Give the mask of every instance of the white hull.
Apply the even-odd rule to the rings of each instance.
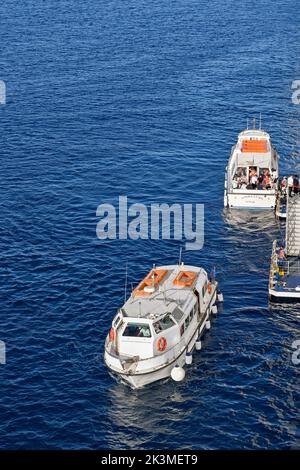
[[[300,291],[286,292],[288,291],[277,291],[273,289],[269,289],[269,296],[272,301],[279,302],[286,301],[300,302]]]
[[[224,200],[224,206],[229,208],[252,209],[264,210],[267,209],[274,209],[276,204],[276,197],[275,190],[267,194],[267,191],[248,191],[242,192],[238,190],[235,193],[234,189],[233,192],[229,194],[225,191]]]
[[[170,378],[172,369],[175,365],[175,363],[184,368],[185,362],[185,351],[173,363],[167,366],[162,369],[146,374],[134,375],[128,375],[117,373],[121,379],[128,383],[132,388],[136,389],[141,388],[154,382],[165,379]]]

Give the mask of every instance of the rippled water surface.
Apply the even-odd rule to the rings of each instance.
[[[282,171],[298,167],[300,107],[292,104],[291,82],[299,77],[299,7],[291,0],[234,1],[172,0],[76,0],[16,2],[9,0],[0,4],[1,31],[0,78],[7,83],[7,106],[0,106],[1,145],[0,254],[0,339],[7,344],[7,364],[0,366],[0,448],[90,448],[147,449],[300,448],[299,369],[291,360],[293,340],[300,339],[300,307],[269,308],[267,294],[269,258],[273,238],[283,236],[284,230],[269,213],[223,212],[223,173],[232,146],[247,117],[262,112],[264,127],[270,132],[280,154]],[[210,268],[215,261],[225,299],[223,312],[217,317],[183,383],[163,382],[135,392],[112,379],[102,363],[104,338],[117,307],[123,302],[125,264],[128,260],[129,281],[135,283],[155,263],[171,263],[177,261],[180,243],[173,241],[99,241],[96,236],[96,207],[103,202],[117,203],[119,195],[127,195],[129,202],[205,203],[205,249],[184,253],[184,261]]]

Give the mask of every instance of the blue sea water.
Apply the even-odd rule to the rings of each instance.
[[[223,209],[224,169],[233,143],[249,117],[263,113],[263,127],[269,131],[281,156],[281,171],[299,169],[299,135],[300,107],[292,103],[291,81],[300,79],[299,58],[299,7],[293,0],[222,0],[108,0],[6,1],[0,4],[1,29],[0,78],[7,86],[7,104],[0,107],[1,148],[0,253],[0,339],[6,343],[7,363],[0,366],[0,449],[183,449],[287,449],[300,447],[299,367],[291,362],[293,340],[300,339],[300,307],[269,308],[267,294],[269,259],[273,238],[282,237],[284,227],[277,224],[272,213],[226,213]],[[130,283],[136,283],[154,263],[173,263],[178,259],[179,241],[100,241],[96,236],[96,207],[103,202],[117,204],[119,195],[127,195],[130,202],[205,203],[205,244],[203,250],[184,252],[184,261],[209,268],[216,263],[225,300],[223,312],[214,321],[200,354],[195,355],[185,381],[179,384],[168,381],[135,392],[112,379],[103,365],[103,344],[113,316],[123,300],[126,261]]]

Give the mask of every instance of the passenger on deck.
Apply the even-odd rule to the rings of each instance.
[[[259,190],[261,190],[265,189],[265,185],[263,180],[263,176],[262,175],[258,177],[257,188]]]
[[[285,260],[286,256],[285,255],[284,247],[282,246],[281,246],[279,251],[278,258],[281,261]]]
[[[257,187],[258,178],[257,178],[256,174],[252,176],[251,175],[250,182],[250,183],[252,187],[252,189],[256,189]]]
[[[287,180],[286,176],[284,176],[281,182],[281,190],[284,194],[286,191],[287,184]]]
[[[270,189],[271,187],[271,179],[269,173],[270,172],[266,172],[265,176],[264,177],[264,181],[265,187],[266,189]]]
[[[277,173],[276,169],[272,168],[272,174],[271,172],[272,181],[273,183],[277,183],[278,179],[278,171]]]
[[[289,195],[290,197],[292,194],[292,192],[294,183],[294,179],[292,175],[288,177],[287,182],[288,189]]]
[[[237,179],[234,178],[232,182],[232,187],[233,189],[237,189],[238,187],[238,183]]]

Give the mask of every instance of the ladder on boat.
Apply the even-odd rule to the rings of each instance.
[[[287,208],[286,231],[286,252],[287,256],[300,256],[300,194],[295,194],[292,196],[287,195]]]

